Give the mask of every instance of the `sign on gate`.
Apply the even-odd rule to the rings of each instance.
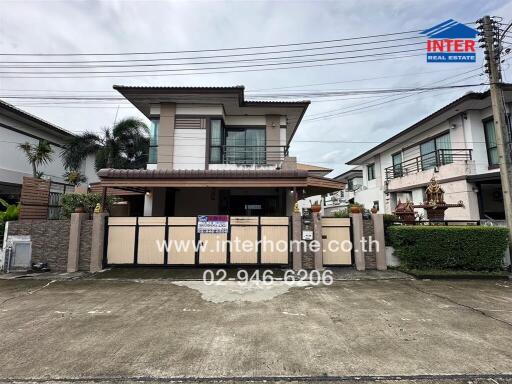
[[[229,215],[199,215],[197,219],[197,233],[228,233],[229,225]]]

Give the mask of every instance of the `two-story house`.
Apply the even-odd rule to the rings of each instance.
[[[151,121],[151,129],[149,163],[146,170],[122,170],[106,169],[99,172],[102,187],[126,189],[144,194],[144,216],[189,216],[226,214],[238,216],[290,216],[296,201],[308,196],[322,194],[339,189],[342,184],[322,176],[323,169],[298,165],[295,158],[288,155],[288,148],[309,105],[309,101],[249,101],[244,99],[244,86],[224,87],[147,87],[113,86]]]
[[[470,92],[461,97],[371,149],[351,160],[347,164],[361,167],[363,179],[362,187],[356,191],[355,200],[369,208],[377,205],[381,212],[390,213],[394,211],[398,201],[420,203],[424,201],[425,188],[430,179],[435,178],[445,191],[445,200],[449,203],[464,202],[464,208],[451,208],[446,211],[446,219],[477,220],[483,219],[504,220],[504,211],[494,126],[492,115],[490,96],[488,92]],[[512,99],[512,85],[503,85],[507,112],[510,110]]]
[[[32,168],[24,154],[17,146],[27,142],[33,145],[44,139],[50,144],[53,151],[51,161],[40,166],[39,170],[43,172],[44,177],[56,182],[64,182],[65,169],[60,154],[62,146],[72,137],[73,133],[48,122],[8,103],[0,100],[0,197],[13,203],[19,201],[23,176],[32,176]],[[81,171],[87,178],[89,182],[97,181],[93,156],[83,162]]]

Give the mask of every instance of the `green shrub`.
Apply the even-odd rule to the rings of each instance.
[[[391,244],[395,249],[395,253],[399,257],[402,266],[412,269],[458,269],[479,271],[484,270],[499,270],[502,266],[503,255],[508,243],[508,229],[503,227],[467,226],[389,226],[388,231]]]
[[[336,218],[348,218],[350,217],[348,209],[344,209],[339,211],[334,212],[333,216]]]
[[[63,194],[61,202],[62,206],[61,213],[61,218],[70,218],[71,213],[75,212],[75,209],[82,206],[89,215],[92,215],[97,204],[101,204],[102,195],[97,193],[71,193],[69,194]],[[110,210],[112,204],[118,200],[116,197],[111,196],[107,196],[107,210]]]
[[[5,222],[10,221],[18,220],[20,209],[19,204],[9,204],[4,200],[0,198],[0,206],[6,209],[0,212],[0,248],[2,245],[5,228]]]
[[[392,214],[383,214],[384,229],[385,239],[385,244],[388,245],[390,244],[390,240],[388,230],[388,228],[396,222],[399,221],[398,217]]]

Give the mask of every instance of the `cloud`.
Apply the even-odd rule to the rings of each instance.
[[[341,1],[45,1],[4,1],[0,15],[0,53],[27,52],[120,52],[205,49],[324,40],[421,29],[451,18],[464,22],[473,21],[487,13],[501,16],[508,21],[512,16],[512,5],[501,1],[443,0],[419,1],[408,0],[380,1],[349,0]],[[113,96],[112,84],[147,85],[225,85],[245,84],[247,90],[286,87],[302,84],[323,83],[327,85],[304,88],[333,90],[383,88],[436,84],[441,79],[469,68],[466,64],[456,65],[426,64],[424,56],[412,58],[300,69],[185,76],[157,76],[84,79],[0,79],[0,96],[20,90],[43,89],[58,92],[92,91]],[[437,96],[430,94],[373,107],[364,103],[375,99],[353,99],[326,101],[313,101],[295,138],[291,151],[302,161],[333,167],[337,172],[346,169],[345,162],[399,131],[462,94],[466,90],[454,90]],[[106,108],[88,109],[61,108],[57,105],[41,107],[30,106],[22,102],[14,102],[20,107],[72,131],[98,130],[112,124],[115,118],[142,114],[127,104],[105,103]],[[333,110],[341,112],[362,106],[361,110],[340,115],[332,119],[306,121],[313,115]],[[338,143],[334,141],[361,142],[357,144]],[[312,140],[328,141],[321,143],[304,142]],[[364,79],[356,82],[341,83],[355,79]]]

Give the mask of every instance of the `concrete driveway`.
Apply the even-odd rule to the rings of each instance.
[[[512,370],[512,283],[507,281],[443,281],[391,280],[339,281],[328,287],[303,286],[290,288],[279,282],[269,287],[239,287],[235,281],[214,287],[205,287],[198,281],[181,282],[150,280],[131,281],[82,279],[67,281],[21,280],[0,280],[0,379],[108,379],[122,380],[187,377],[232,378],[234,382],[247,377],[275,380],[280,377],[313,377],[336,380],[349,380],[360,376],[369,381],[402,377],[413,380],[428,379],[438,383],[441,379],[469,382],[478,374],[487,383],[487,374],[500,382],[509,381]]]

